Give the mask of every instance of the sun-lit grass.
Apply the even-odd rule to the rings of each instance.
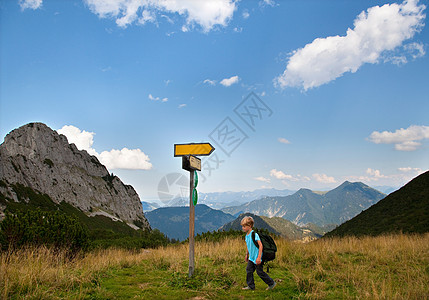
[[[106,299],[151,299],[228,299],[232,298],[271,299],[429,299],[429,235],[399,235],[358,238],[324,239],[305,244],[292,242],[280,239],[276,241],[279,249],[276,261],[272,261],[270,275],[279,283],[274,291],[265,291],[265,284],[256,276],[256,291],[242,291],[241,287],[245,286],[245,245],[243,239],[233,238],[218,242],[197,242],[195,248],[196,270],[193,278],[188,279],[188,245],[183,244],[132,252],[119,249],[100,250],[87,253],[70,260],[64,253],[57,253],[47,248],[25,249],[11,253],[3,253],[0,257],[0,298],[5,299]]]

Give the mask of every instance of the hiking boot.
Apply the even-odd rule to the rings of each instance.
[[[270,290],[274,289],[275,285],[276,287],[276,282],[274,282],[274,283],[266,288],[266,290]]]
[[[244,287],[243,286],[242,290],[255,290],[253,289],[248,286]]]

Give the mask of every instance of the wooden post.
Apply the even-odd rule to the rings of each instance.
[[[194,239],[195,225],[195,207],[193,203],[193,199],[194,179],[194,171],[190,171],[190,204],[189,225],[189,277],[192,277],[195,269],[194,252],[194,247],[195,243]]]

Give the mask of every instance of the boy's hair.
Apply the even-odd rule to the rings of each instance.
[[[241,224],[242,226],[245,225],[252,227],[253,227],[254,223],[254,219],[250,216],[248,216],[244,217],[241,221]]]

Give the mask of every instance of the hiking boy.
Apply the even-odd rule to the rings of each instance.
[[[245,240],[247,245],[247,251],[245,259],[247,263],[246,271],[247,273],[246,282],[247,280],[247,286],[242,289],[245,290],[254,290],[255,288],[254,277],[253,275],[255,268],[258,275],[268,286],[267,290],[274,288],[276,284],[272,278],[268,274],[263,271],[262,256],[263,245],[258,234],[255,231],[255,239],[259,245],[259,249],[257,248],[252,239],[252,234],[254,222],[253,217],[247,216],[242,219],[241,223],[242,229],[246,234]]]

